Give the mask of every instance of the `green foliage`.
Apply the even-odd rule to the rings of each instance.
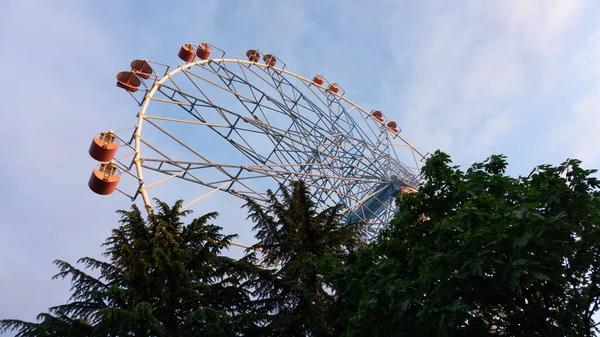
[[[233,237],[220,234],[221,228],[207,223],[216,217],[216,213],[209,213],[184,226],[182,219],[190,212],[181,210],[181,200],[172,207],[157,201],[156,212],[145,220],[136,206],[130,211],[120,211],[121,224],[104,243],[106,262],[86,257],[77,261],[87,269],[97,272],[99,278],[64,261],[56,261],[59,271],[55,278],[71,278],[72,294],[69,303],[51,308],[49,313],[40,315],[40,321],[36,323],[8,320],[0,321],[0,331],[16,331],[19,336],[286,336],[326,336],[331,330],[330,308],[335,302],[335,279],[331,276],[351,257],[355,232],[351,226],[342,226],[339,221],[339,207],[332,207],[317,213],[304,182],[295,182],[290,187],[281,185],[282,197],[279,201],[270,190],[266,208],[248,199],[249,216],[254,222],[258,242],[245,258],[237,261],[220,255]],[[255,250],[260,250],[262,257],[258,258]]]
[[[171,207],[158,201],[155,213],[145,220],[134,205],[130,211],[120,211],[121,224],[105,242],[107,262],[85,257],[77,261],[85,270],[64,261],[55,261],[59,271],[55,278],[71,278],[72,296],[68,302],[39,315],[36,323],[13,320],[0,320],[0,331],[15,331],[19,337],[40,336],[408,336],[598,336],[595,318],[600,301],[600,181],[577,160],[569,160],[557,166],[541,165],[527,176],[515,178],[506,175],[507,162],[504,156],[492,156],[462,172],[445,153],[436,152],[423,167],[424,182],[416,193],[403,193],[398,199],[400,210],[378,241],[358,247],[355,227],[340,223],[339,205],[318,212],[303,181],[280,186],[281,199],[269,190],[266,206],[248,199],[246,206],[258,241],[241,261],[221,256],[234,236],[221,235],[221,228],[207,223],[216,217],[216,213],[205,214],[185,226],[182,219],[190,213],[181,209],[181,200]]]
[[[309,197],[309,192],[303,181],[291,183],[289,188],[284,185],[280,185],[281,201],[272,192],[268,190],[269,199],[266,208],[248,199],[249,217],[255,224],[256,236],[260,241],[251,248],[261,251],[263,255],[260,265],[265,268],[253,283],[256,299],[255,304],[259,310],[270,313],[264,320],[265,326],[264,335],[275,336],[321,336],[327,333],[326,311],[335,299],[330,270],[334,269],[336,264],[343,263],[349,256],[350,248],[354,243],[354,227],[341,224],[339,220],[339,206],[328,208],[319,213],[315,209],[315,204]],[[259,262],[253,251],[249,256],[250,260]]]
[[[135,204],[130,211],[121,211],[121,224],[105,242],[107,262],[85,257],[78,261],[87,269],[99,271],[100,277],[95,277],[64,261],[56,261],[59,271],[55,278],[71,277],[72,295],[69,303],[51,308],[49,313],[40,315],[38,324],[13,320],[0,320],[0,331],[16,331],[18,336],[214,336],[232,336],[253,327],[253,321],[245,318],[250,300],[242,282],[253,269],[247,262],[234,260],[221,255],[221,251],[226,248],[233,237],[220,234],[220,227],[208,224],[217,214],[211,213],[195,219],[188,225],[183,224],[182,219],[191,212],[181,210],[181,200],[172,207],[157,201],[157,211],[145,221]]]
[[[423,168],[424,183],[415,194],[403,194],[398,200],[401,211],[397,214],[380,241],[361,249],[357,262],[343,269],[340,282],[346,286],[339,292],[346,307],[339,315],[348,318],[348,324],[342,327],[345,335],[353,336],[595,336],[597,331],[593,317],[600,301],[600,182],[593,175],[595,171],[582,169],[578,160],[570,160],[556,167],[548,165],[539,166],[527,177],[511,178],[504,173],[507,165],[504,156],[493,156],[484,162],[475,164],[465,172],[452,166],[448,155],[437,151]]]

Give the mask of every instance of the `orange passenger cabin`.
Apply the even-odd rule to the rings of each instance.
[[[397,127],[397,125],[395,121],[391,121],[387,123],[388,130],[389,128],[393,133],[398,133],[399,131]]]
[[[108,162],[113,159],[116,153],[119,146],[119,142],[114,134],[110,132],[102,132],[93,139],[89,149],[89,153],[91,157],[98,161],[103,162]]]
[[[142,81],[131,71],[124,71],[117,74],[117,87],[123,88],[127,91],[132,92],[136,92]]]
[[[256,50],[251,49],[247,51],[246,54],[247,57],[250,62],[258,62],[260,59],[260,53]]]
[[[184,44],[180,49],[179,54],[178,52],[178,57],[185,62],[188,63],[193,61],[195,57],[195,53],[194,46],[191,44]]]
[[[112,193],[116,190],[118,183],[120,179],[121,172],[114,164],[106,163],[102,163],[97,166],[93,171],[89,180],[88,185],[91,190],[96,193],[100,195],[108,195]]]
[[[202,60],[207,60],[211,54],[213,50],[212,49],[208,43],[201,43],[198,47],[196,51],[196,56],[197,56]]]
[[[339,92],[340,88],[338,84],[336,83],[331,83],[329,87],[329,91],[330,91],[337,94]]]
[[[130,63],[132,71],[136,74],[141,78],[145,79],[149,79],[153,72],[152,68],[147,61],[143,60],[135,60]]]
[[[374,110],[371,114],[372,117],[376,120],[381,123],[383,123],[384,120],[382,112],[379,110]]]
[[[264,60],[265,64],[271,67],[274,67],[276,64],[276,58],[274,55],[270,54],[265,54],[263,57],[263,62]]]
[[[318,85],[321,86],[324,84],[324,79],[322,75],[319,74],[317,75],[313,78],[313,82]]]

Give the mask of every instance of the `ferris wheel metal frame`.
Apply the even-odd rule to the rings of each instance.
[[[110,159],[110,164],[138,181],[136,192],[129,194],[115,187],[120,192],[135,200],[140,196],[148,212],[153,212],[148,189],[176,178],[207,187],[211,190],[186,204],[186,208],[217,191],[223,191],[237,197],[248,197],[259,202],[266,201],[266,193],[251,186],[246,182],[263,178],[280,183],[303,179],[321,209],[342,202],[342,218],[347,223],[360,222],[364,224],[363,236],[369,241],[382,226],[386,226],[395,210],[394,196],[402,190],[415,190],[419,183],[420,164],[426,157],[401,135],[394,122],[384,120],[380,111],[368,111],[346,98],[337,83],[328,83],[320,74],[310,79],[276,66],[277,59],[271,54],[262,55],[264,63],[258,62],[259,50],[249,50],[246,54],[249,60],[225,58],[225,52],[208,43],[197,45],[199,59],[190,61],[181,55],[182,51],[196,46],[189,44],[182,46],[179,57],[189,62],[172,69],[165,64],[144,60],[134,61],[126,84],[124,72],[119,73],[117,85],[127,90],[141,107],[131,137],[121,137],[115,130],[108,133],[132,151],[128,156]],[[214,131],[249,160],[248,164],[215,162],[176,135],[161,126],[160,122],[183,123]],[[163,152],[144,138],[142,131],[154,127],[194,156],[197,160],[179,160]],[[148,114],[152,103],[177,105],[192,117],[187,119]],[[209,87],[231,95],[230,99],[244,107],[245,111],[235,111],[214,103],[206,92]],[[269,153],[260,153],[242,136],[263,133],[274,145]],[[223,179],[211,181],[199,177],[194,173],[209,168],[223,174]],[[291,122],[287,128],[271,123],[268,117],[274,114],[285,115]],[[410,152],[414,165],[407,165],[398,159],[397,149]],[[220,123],[210,121],[199,110],[208,110],[220,116]],[[144,179],[149,171],[160,173],[165,177],[149,183]],[[186,91],[175,79],[176,75],[197,91],[193,93]],[[220,57],[211,58],[201,53],[201,49],[210,55],[213,47],[223,52]],[[143,155],[143,148],[152,150],[159,158]],[[166,68],[162,77],[149,65]],[[250,77],[263,83],[251,83]],[[241,93],[240,87],[247,89],[247,93]],[[134,69],[134,63],[143,68]],[[150,70],[140,71],[147,65]],[[130,162],[124,159],[132,155]]]

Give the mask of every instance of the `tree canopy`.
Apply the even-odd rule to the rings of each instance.
[[[364,245],[357,240],[355,226],[341,222],[339,205],[318,211],[306,185],[300,181],[280,186],[278,196],[270,190],[264,206],[248,199],[246,205],[258,242],[238,261],[222,254],[234,237],[221,234],[221,228],[210,223],[218,214],[210,213],[183,224],[190,212],[181,210],[181,200],[170,206],[157,200],[155,213],[144,220],[137,207],[122,212],[120,225],[105,242],[107,262],[87,257],[78,261],[86,270],[57,259],[58,278],[71,278],[73,292],[70,301],[41,314],[35,323],[8,319],[0,320],[0,331],[16,331],[18,337],[35,336],[436,336],[598,336],[596,315],[600,304],[600,183],[594,170],[583,169],[579,160],[568,160],[556,166],[540,165],[527,176],[512,177],[506,174],[507,158],[497,155],[463,170],[453,165],[448,154],[437,151],[422,168],[423,183],[415,193],[402,193],[397,199],[399,211],[377,240]]]
[[[346,267],[343,271],[346,288],[341,292],[349,304],[347,335],[355,336],[595,336],[597,330],[594,318],[600,299],[600,183],[594,175],[596,171],[583,169],[578,160],[569,160],[557,166],[543,165],[536,168],[528,176],[515,178],[506,175],[507,162],[503,156],[493,156],[482,163],[476,163],[464,172],[452,165],[449,155],[437,151],[422,169],[424,181],[416,193],[402,195],[399,199],[400,210],[378,241],[362,250],[357,263]]]
[[[190,213],[181,210],[181,200],[171,206],[157,201],[157,211],[145,221],[139,209],[133,204],[131,211],[121,211],[121,224],[105,242],[107,262],[87,257],[77,261],[87,269],[99,271],[100,276],[96,277],[65,261],[55,260],[60,272],[54,278],[70,277],[72,284],[72,295],[69,303],[50,308],[49,313],[40,314],[38,323],[25,322],[17,320],[4,320],[0,322],[2,330],[16,330],[19,337],[37,336],[232,336],[235,332],[252,330],[252,322],[246,315],[250,301],[248,291],[241,285],[252,265],[220,255],[221,251],[226,248],[233,237],[220,234],[220,227],[207,223],[218,214],[210,213],[192,220],[188,225],[183,225],[182,218]]]
[[[220,234],[221,228],[207,223],[217,217],[216,213],[205,214],[185,226],[182,219],[191,212],[181,210],[182,200],[171,206],[157,200],[156,211],[145,220],[135,205],[128,211],[121,211],[121,224],[105,242],[107,262],[87,257],[77,261],[91,271],[100,272],[98,277],[64,261],[55,261],[60,271],[54,278],[71,277],[72,295],[69,303],[50,308],[49,313],[39,314],[37,323],[9,319],[0,321],[0,331],[16,331],[18,337],[41,336],[314,336],[326,335],[325,312],[334,299],[328,272],[351,251],[346,247],[353,242],[353,228],[339,223],[339,206],[317,212],[304,182],[294,182],[289,187],[281,184],[282,199],[278,199],[272,191],[268,191],[269,200],[265,206],[248,200],[249,217],[255,224],[257,242],[242,260],[235,260],[221,255],[234,237]]]
[[[263,256],[259,259],[251,253],[252,259],[265,269],[254,283],[257,307],[272,314],[265,319],[265,335],[280,336],[323,336],[328,334],[330,328],[325,315],[335,299],[335,290],[332,270],[347,261],[354,243],[355,231],[353,226],[340,222],[339,205],[317,212],[315,202],[310,199],[310,193],[303,181],[297,181],[289,187],[280,185],[281,201],[272,192],[268,191],[269,201],[264,207],[249,199],[246,205],[249,209],[249,217],[255,225],[256,237],[260,241],[251,248],[260,251]]]

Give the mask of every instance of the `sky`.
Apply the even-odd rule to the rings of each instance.
[[[510,175],[527,175],[537,164],[557,164],[569,158],[579,158],[587,168],[600,168],[600,2],[592,0],[452,1],[237,1],[151,1],[7,0],[0,2],[0,63],[3,67],[0,106],[1,145],[0,206],[0,318],[32,319],[50,306],[66,302],[69,295],[69,282],[50,279],[56,272],[52,260],[59,259],[74,262],[81,256],[101,257],[103,241],[118,224],[116,210],[130,208],[131,200],[116,194],[106,198],[93,194],[86,185],[94,163],[87,152],[92,137],[101,130],[134,125],[137,107],[130,97],[115,86],[115,74],[127,68],[131,60],[145,58],[175,66],[181,62],[176,55],[182,43],[208,41],[227,51],[227,57],[242,58],[247,49],[256,48],[276,54],[290,70],[308,78],[319,72],[343,85],[346,97],[363,107],[377,107],[396,120],[404,137],[424,153],[440,149],[450,154],[456,164],[466,167],[495,153],[508,156]],[[250,223],[245,220],[238,203],[217,193],[197,205],[197,215],[217,209],[223,215],[214,222],[229,232],[249,232]],[[252,244],[252,238],[247,235],[239,240]]]

